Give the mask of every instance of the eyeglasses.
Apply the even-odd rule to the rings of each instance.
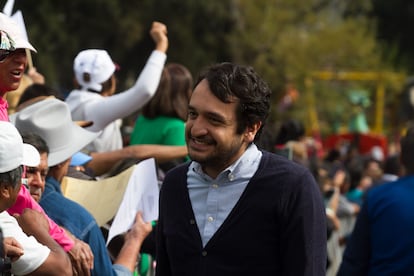
[[[42,181],[45,181],[45,179],[48,173],[48,169],[40,170],[36,167],[26,167],[26,174],[27,178],[32,178],[38,173],[39,173]]]
[[[10,55],[12,51],[0,49],[0,63],[4,62],[9,55]]]
[[[12,51],[16,50],[14,40],[4,31],[0,30],[0,63],[4,62],[7,57],[9,56]]]

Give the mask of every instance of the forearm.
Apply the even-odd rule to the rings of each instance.
[[[116,150],[108,152],[93,152],[89,154],[92,158],[92,160],[91,161],[87,163],[86,167],[90,168],[94,173],[97,176],[101,175],[107,172],[119,161],[126,158],[129,158],[126,153],[123,149],[119,149],[121,150]]]
[[[94,122],[94,124],[87,130],[96,131],[100,131],[110,123],[117,119],[125,118],[141,108],[152,98],[157,89],[166,60],[166,56],[164,53],[157,51],[153,51],[148,60],[145,66],[139,75],[134,85],[125,91],[119,91],[115,94],[109,97],[104,97],[104,99],[88,104],[84,107],[85,117]]]
[[[187,156],[188,152],[186,146],[175,146],[153,145],[135,145],[126,147],[126,149],[131,151],[135,158],[142,159],[152,158],[151,157],[155,158],[157,162],[161,163],[169,161]]]
[[[67,255],[65,251],[63,249],[47,232],[43,231],[33,231],[33,233],[27,233],[35,237],[38,242],[46,246],[53,252],[62,257],[67,257]]]
[[[72,248],[74,244],[73,240],[69,238],[60,226],[59,226],[51,219],[48,216],[44,211],[42,207],[32,198],[29,192],[26,187],[22,185],[15,203],[12,207],[8,209],[9,214],[13,215],[16,214],[22,214],[25,208],[35,210],[43,214],[46,218],[48,222],[49,226],[49,233],[54,240],[66,251],[68,251]]]
[[[339,198],[340,194],[339,188],[335,187],[333,189],[333,194],[330,199],[329,202],[328,207],[336,213],[338,209],[339,202]]]
[[[47,232],[43,231],[44,232],[34,231],[33,235],[38,242],[46,246],[50,249],[49,255],[45,261],[34,271],[29,275],[73,275],[71,263],[69,257],[59,244],[58,244],[49,236]]]
[[[121,265],[125,267],[132,272],[134,271],[138,260],[139,252],[141,247],[142,241],[133,241],[125,242],[114,263],[115,264]]]
[[[134,158],[140,160],[151,158],[155,158],[157,162],[161,163],[169,161],[177,158],[181,158],[187,156],[187,150],[186,146],[173,146],[151,145],[134,145],[132,146],[128,146],[119,150],[108,152],[96,152],[90,153],[92,159],[86,166],[94,171],[95,175],[101,175],[107,172],[111,168],[119,161],[128,158]]]

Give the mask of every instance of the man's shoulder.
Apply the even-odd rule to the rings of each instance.
[[[369,190],[367,194],[367,198],[373,199],[381,197],[388,197],[393,195],[397,193],[411,193],[409,192],[413,190],[409,187],[412,186],[409,184],[414,184],[414,175],[410,175],[412,176],[408,176],[402,177],[394,181],[381,184],[374,187]]]
[[[167,185],[168,187],[168,183],[173,183],[173,185],[178,186],[178,183],[186,183],[187,172],[189,167],[191,163],[191,161],[187,161],[178,165],[166,172],[163,182],[163,186]]]
[[[165,177],[172,178],[180,177],[181,176],[186,175],[186,174],[191,163],[191,161],[187,161],[187,162],[182,163],[178,165],[171,169],[167,172]]]
[[[14,219],[14,217],[10,215],[7,211],[3,211],[1,212],[0,213],[0,228],[3,223],[12,222]]]
[[[266,151],[262,151],[263,155],[262,158],[261,165],[270,168],[277,168],[276,172],[279,170],[284,172],[288,171],[292,171],[296,173],[300,173],[306,171],[310,170],[309,169],[303,165],[288,159],[287,157],[274,153]]]
[[[304,189],[317,188],[316,181],[309,168],[290,160],[283,156],[276,154],[264,151],[261,162],[257,171],[251,180],[261,183],[273,183],[276,189],[283,188],[287,188],[286,191],[290,191]]]

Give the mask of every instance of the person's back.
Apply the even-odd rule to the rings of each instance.
[[[94,255],[94,268],[91,275],[114,275],[111,262],[107,252],[102,233],[94,218],[84,207],[73,201],[65,197],[62,193],[60,187],[60,183],[52,177],[48,176],[46,179],[46,183],[44,192],[39,203],[50,217],[58,224],[62,226],[78,238],[89,244]]]
[[[414,127],[408,129],[406,136],[401,139],[401,162],[406,170],[406,175],[393,182],[380,185],[369,190],[364,201],[361,211],[357,219],[353,233],[347,243],[342,262],[338,275],[414,275],[414,253],[411,251],[414,244],[414,237],[412,234],[414,230],[414,189]]]
[[[154,96],[142,109],[142,113],[136,120],[130,139],[130,145],[156,144],[161,145],[182,146],[186,145],[185,138],[185,122],[187,117],[188,103],[190,97],[193,84],[193,79],[191,73],[185,66],[175,63],[170,63],[165,66],[158,89]],[[188,157],[174,160],[163,164],[158,164],[165,172],[178,164],[188,160]]]
[[[153,118],[148,118],[142,115],[137,118],[135,125],[134,130],[131,137],[131,145],[157,144],[162,145],[168,145],[185,146],[184,128],[185,129],[184,121],[178,118],[169,117],[165,116],[160,116]]]
[[[165,65],[158,88],[153,98],[143,107],[141,115],[137,118],[130,140],[130,144],[150,144],[173,145],[185,145],[185,121],[187,117],[187,108],[193,84],[193,79],[189,70],[184,65],[173,63]]]

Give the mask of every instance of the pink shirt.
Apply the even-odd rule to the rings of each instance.
[[[49,223],[49,233],[54,240],[67,252],[71,250],[74,244],[74,241],[68,237],[64,230],[48,217],[45,213],[43,209],[31,196],[29,192],[26,187],[22,185],[20,190],[16,201],[14,205],[7,210],[10,215],[17,214],[21,214],[25,208],[29,208],[40,212],[46,215],[47,218]]]
[[[49,233],[54,240],[67,252],[71,250],[74,245],[74,241],[67,235],[65,231],[46,215],[43,209],[31,196],[29,192],[26,187],[22,185],[15,203],[12,207],[7,210],[10,215],[16,214],[22,214],[23,210],[27,208],[39,211],[45,215],[49,223]],[[0,97],[0,121],[9,121],[8,113],[7,112],[8,104],[6,100],[2,97]]]
[[[8,104],[6,100],[2,97],[0,97],[0,121],[9,121],[8,112],[7,114],[8,108]]]

